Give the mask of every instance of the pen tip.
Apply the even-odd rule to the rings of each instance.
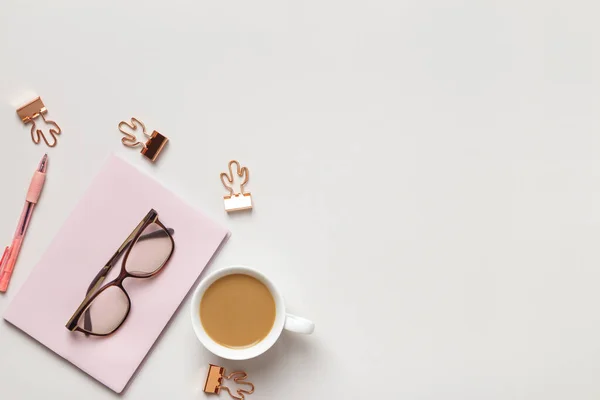
[[[45,172],[46,167],[47,163],[48,154],[46,152],[43,157],[41,161],[40,162],[39,166],[38,171],[43,172]]]

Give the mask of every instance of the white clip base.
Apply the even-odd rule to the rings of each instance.
[[[229,196],[224,196],[224,204],[226,212],[238,211],[252,209],[253,205],[252,204],[252,198],[250,193],[246,193],[242,194],[236,194]]]

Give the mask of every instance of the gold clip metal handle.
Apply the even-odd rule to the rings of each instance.
[[[236,390],[237,396],[232,393],[230,389],[226,386],[221,386],[221,388],[227,391],[231,397],[237,400],[245,400],[245,394],[251,394],[254,392],[255,388],[253,384],[244,380],[248,377],[246,373],[242,371],[236,371],[225,377],[228,380],[233,378],[234,382],[239,385],[245,385],[249,386],[249,389],[240,389]]]
[[[142,142],[138,141],[135,135],[129,132],[124,129],[126,127],[135,132],[138,128],[138,125],[141,126],[143,135],[148,136],[146,132],[146,128],[144,124],[136,118],[132,117],[130,122],[125,121],[121,121],[118,126],[119,130],[124,136],[121,140],[122,144],[128,147],[136,147],[139,145],[143,145]]]
[[[228,165],[228,174],[224,172],[220,174],[220,178],[223,185],[230,193],[230,197],[235,194],[233,188],[226,183],[226,180],[229,184],[233,184],[234,179],[232,167],[234,165],[236,165],[236,172],[239,177],[244,177],[244,179],[240,186],[240,193],[245,194],[244,187],[249,180],[249,171],[247,167],[241,167],[240,163],[235,160],[231,160]]]

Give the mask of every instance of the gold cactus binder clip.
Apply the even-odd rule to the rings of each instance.
[[[255,388],[252,383],[245,381],[247,378],[247,374],[242,371],[236,371],[228,375],[224,375],[226,374],[225,368],[216,365],[210,364],[209,370],[204,388],[204,392],[219,395],[221,390],[226,390],[232,398],[239,400],[245,400],[245,394],[252,394]],[[222,384],[224,379],[230,380],[232,377],[235,383],[239,385],[245,385],[249,386],[249,390],[241,389],[236,390],[237,396],[232,393],[230,388]]]
[[[121,121],[118,126],[119,130],[126,136],[121,139],[121,141],[125,146],[134,148],[140,145],[142,146],[141,154],[153,162],[157,159],[164,147],[168,143],[168,138],[156,131],[153,131],[152,135],[148,135],[144,124],[136,118],[132,116],[131,122]],[[137,140],[136,135],[123,129],[127,127],[133,131],[137,130],[139,125],[142,129],[142,134],[148,138],[145,144]]]
[[[229,195],[224,196],[224,205],[227,212],[253,209],[251,193],[246,193],[244,187],[247,183],[249,179],[249,171],[247,167],[241,167],[239,161],[231,160],[228,165],[228,169],[229,175],[225,172],[220,174],[220,178],[225,188],[229,191]],[[234,183],[234,177],[232,169],[232,165],[236,165],[236,172],[239,177],[243,177],[243,180],[240,186],[240,192],[235,194],[233,189],[230,185]]]
[[[50,147],[55,147],[57,143],[57,139],[56,136],[61,134],[61,129],[56,122],[46,119],[45,115],[48,111],[40,97],[38,97],[25,105],[17,109],[17,114],[24,124],[31,123],[31,137],[34,143],[39,144],[41,139]],[[40,115],[46,124],[52,125],[57,129],[51,128],[49,131],[52,138],[52,143],[49,142],[41,129],[36,129],[35,119]]]

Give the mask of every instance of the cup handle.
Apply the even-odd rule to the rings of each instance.
[[[287,313],[284,325],[284,329],[292,332],[306,334],[312,334],[315,328],[315,324],[311,321],[307,319]]]

